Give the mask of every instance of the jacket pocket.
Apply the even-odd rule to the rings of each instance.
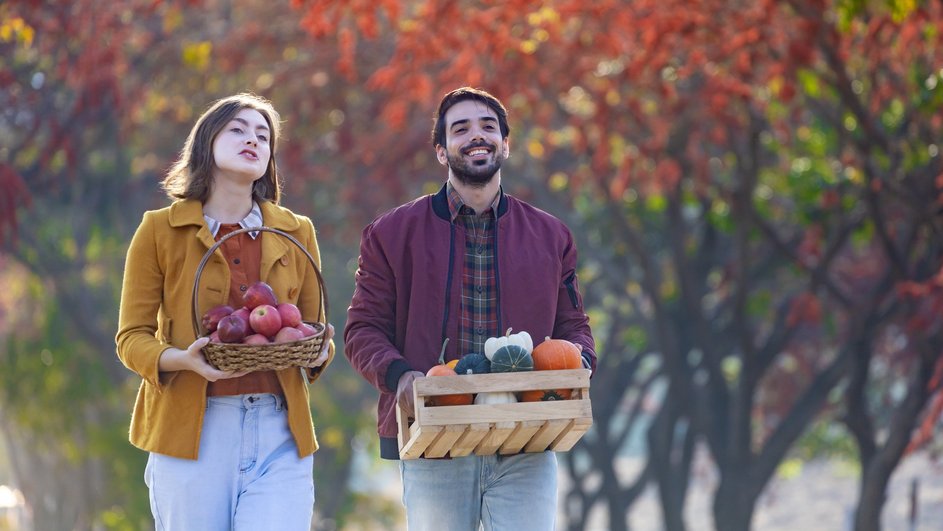
[[[574,309],[578,309],[582,307],[582,303],[578,289],[576,273],[572,272],[564,281],[564,286],[568,294],[571,303]]]

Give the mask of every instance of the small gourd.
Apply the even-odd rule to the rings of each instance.
[[[529,355],[533,349],[533,342],[529,334],[525,330],[516,334],[511,334],[512,328],[508,328],[504,336],[490,338],[486,340],[484,347],[484,354],[488,359],[493,361],[493,356],[496,351],[503,346],[514,345],[521,347]]]
[[[481,392],[476,395],[474,402],[476,404],[484,404],[488,405],[493,404],[517,403],[517,399],[513,392]]]
[[[489,359],[482,354],[478,353],[468,353],[458,360],[454,368],[455,372],[460,375],[473,374],[483,374],[491,372],[491,363]]]
[[[560,339],[553,339],[547,338],[535,348],[532,354],[535,370],[554,370],[577,369],[582,368],[581,347],[569,341]],[[537,390],[520,392],[522,402],[565,400],[572,397],[572,389],[556,389],[554,390]]]
[[[547,337],[533,350],[534,366],[535,370],[554,370],[577,369],[582,367],[581,347],[569,341],[562,339],[552,339]]]
[[[495,373],[506,372],[515,372],[530,371],[534,368],[532,355],[519,345],[511,344],[499,347],[493,354],[491,361],[491,371]]]
[[[438,406],[443,405],[472,405],[473,399],[471,394],[452,394],[430,397],[429,399],[430,405]],[[425,376],[441,376],[456,375],[456,371],[444,362],[444,354],[450,338],[446,338],[443,343],[439,358],[439,363],[428,370]]]

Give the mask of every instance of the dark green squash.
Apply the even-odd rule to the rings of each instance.
[[[469,353],[460,358],[454,369],[457,375],[476,374],[483,374],[491,372],[491,361],[487,359],[484,354],[476,353]]]
[[[493,354],[491,360],[491,372],[495,373],[504,372],[514,372],[529,371],[533,370],[533,359],[531,354],[525,349],[518,345],[510,344],[498,348]]]

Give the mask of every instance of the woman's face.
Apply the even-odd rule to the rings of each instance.
[[[214,178],[231,179],[237,182],[245,182],[250,184],[264,175],[268,166],[271,154],[270,140],[271,132],[265,119],[261,113],[253,109],[241,109],[237,114],[217,135],[213,143],[213,154],[216,167],[214,173]]]

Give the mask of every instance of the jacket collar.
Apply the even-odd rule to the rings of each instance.
[[[181,227],[189,225],[201,226],[205,228],[206,224],[203,217],[202,202],[192,199],[174,201],[170,208],[169,222],[172,227]],[[269,201],[263,201],[258,203],[261,210],[263,222],[265,226],[282,230],[292,231],[298,229],[301,223],[287,210]],[[210,235],[207,228],[206,233]]]
[[[432,206],[434,213],[439,217],[447,221],[451,221],[451,214],[449,206],[449,201],[447,191],[447,183],[445,183],[436,194],[431,196]],[[503,186],[500,186],[498,204],[495,215],[498,218],[502,217],[508,210],[508,197],[503,191]]]
[[[170,205],[169,222],[172,227],[198,226],[197,238],[209,248],[214,244],[215,240],[208,227],[203,217],[202,203],[194,199],[185,199],[176,201]],[[275,204],[270,201],[263,201],[259,203],[262,214],[263,224],[268,227],[286,231],[294,231],[300,227],[300,222],[290,211]],[[263,254],[266,247],[263,243]],[[273,241],[272,237],[266,240]]]

